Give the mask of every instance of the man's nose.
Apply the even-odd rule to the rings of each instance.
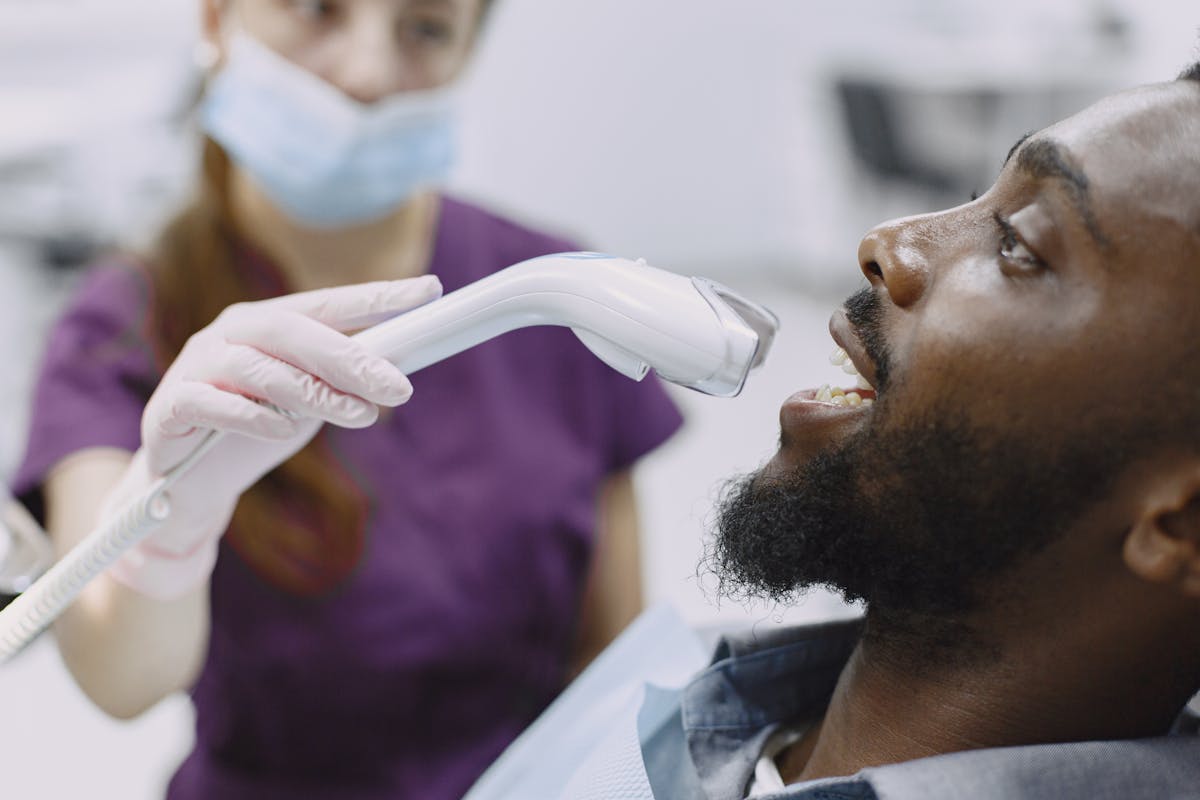
[[[910,217],[884,223],[869,231],[859,244],[858,259],[861,270],[873,286],[883,286],[894,304],[900,307],[910,306],[917,302],[926,290],[930,276],[929,255],[930,233],[923,224],[924,217]]]

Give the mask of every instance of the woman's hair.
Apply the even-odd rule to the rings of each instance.
[[[298,594],[318,594],[333,588],[353,570],[362,552],[367,508],[363,493],[339,466],[323,432],[303,449],[244,493],[236,508],[226,540],[261,577],[280,588]],[[162,368],[175,359],[190,336],[213,321],[227,305],[263,298],[263,290],[256,288],[246,266],[254,258],[235,233],[228,196],[229,159],[215,143],[205,140],[198,191],[191,203],[166,226],[148,259],[153,301],[150,313],[150,334]]]
[[[259,575],[276,586],[297,594],[318,594],[333,588],[355,568],[363,549],[368,503],[360,488],[339,465],[323,432],[302,450],[246,491],[237,505],[226,540]],[[175,359],[190,336],[212,322],[230,304],[263,298],[247,273],[247,262],[254,260],[235,232],[228,192],[231,165],[225,152],[211,140],[205,139],[198,190],[192,202],[165,227],[148,260],[154,301],[150,313],[151,339],[163,370]],[[480,25],[485,22],[498,0],[481,0]]]

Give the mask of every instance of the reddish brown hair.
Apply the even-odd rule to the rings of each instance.
[[[365,497],[338,464],[323,433],[292,458],[267,475],[241,497],[225,539],[262,578],[283,589],[300,595],[326,592],[344,579],[359,561],[363,546],[366,511]],[[149,269],[154,299],[150,317],[151,333],[162,367],[171,363],[191,335],[210,323],[229,304],[263,298],[246,273],[247,247],[240,243],[231,217],[228,189],[230,164],[223,150],[206,140],[198,189],[194,200],[166,226],[153,250]]]

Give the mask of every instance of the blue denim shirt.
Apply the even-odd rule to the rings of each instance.
[[[859,637],[862,622],[853,620],[722,639],[712,662],[678,694],[675,715],[642,736],[642,755],[656,800],[742,800],[765,741],[781,725],[815,721],[823,715],[840,674]],[[965,751],[864,770],[855,775],[796,784],[768,797],[792,800],[936,800],[1038,798],[1049,800],[1110,800],[1134,798],[1200,798],[1200,718],[1185,708],[1172,735],[1141,740],[1084,742]]]

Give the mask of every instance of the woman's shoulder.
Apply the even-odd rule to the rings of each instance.
[[[147,264],[135,256],[124,254],[112,254],[97,260],[87,267],[81,276],[70,297],[63,320],[108,318],[112,321],[131,322],[145,317],[151,305],[152,286]]]
[[[117,447],[132,451],[138,445],[141,408],[160,377],[153,349],[148,336],[149,277],[145,268],[134,258],[112,255],[94,263],[80,276],[70,299],[44,342],[32,401],[26,451],[12,484],[17,494],[27,493],[34,509],[40,508],[35,491],[52,465],[72,453],[90,447]]]
[[[150,273],[146,263],[133,256],[111,254],[85,268],[49,333],[43,355],[43,369],[77,370],[87,362],[119,369],[124,373],[143,375],[149,381],[158,371],[151,333],[153,300]]]

